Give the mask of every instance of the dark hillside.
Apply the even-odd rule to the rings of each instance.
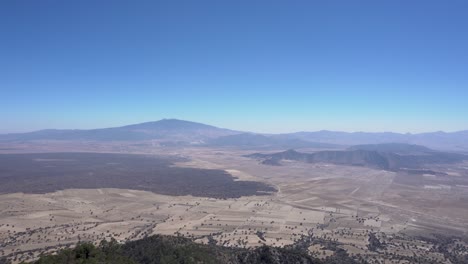
[[[383,152],[387,152],[403,154],[426,153],[435,151],[424,146],[416,145],[412,144],[396,143],[383,143],[381,144],[377,144],[355,145],[348,148],[348,150],[363,150]]]
[[[374,150],[356,149],[357,150],[335,151],[320,151],[312,153],[303,153],[292,150],[269,154],[255,153],[244,156],[251,158],[260,160],[261,163],[267,165],[280,165],[280,160],[292,160],[313,163],[327,163],[340,165],[361,166],[378,169],[397,171],[403,169],[420,169],[426,164],[451,164],[468,160],[468,155],[433,151],[416,154],[402,154],[390,152],[383,152]],[[397,148],[401,149],[401,146],[390,146],[386,149]],[[416,147],[411,150],[422,150],[423,148]],[[373,145],[370,149],[375,148]]]
[[[37,264],[89,264],[93,263],[110,264],[192,264],[200,263],[207,264],[282,264],[286,263],[319,264],[323,262],[308,255],[306,252],[294,249],[276,248],[264,246],[252,250],[229,248],[212,245],[204,245],[195,243],[186,238],[157,235],[138,240],[129,242],[122,245],[113,240],[109,242],[103,241],[97,247],[90,243],[85,243],[79,244],[73,249],[68,249],[60,251],[57,255],[47,255],[32,263]]]

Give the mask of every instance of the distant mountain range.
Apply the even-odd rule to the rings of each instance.
[[[339,147],[343,148],[347,146],[367,144],[398,143],[422,145],[433,149],[468,152],[468,130],[450,133],[440,132],[413,134],[403,134],[388,132],[379,133],[357,132],[351,133],[330,131],[304,132],[270,135],[231,130],[194,122],[174,119],[164,119],[159,121],[109,128],[85,130],[64,129],[49,129],[26,133],[16,133],[0,135],[0,142],[44,140],[60,140],[109,141],[131,141],[154,140],[162,142],[166,145],[197,145],[227,147],[246,147],[305,148],[327,148],[331,149]]]
[[[311,163],[327,163],[341,165],[361,166],[378,169],[393,171],[411,171],[424,169],[425,165],[458,163],[463,161],[468,160],[468,156],[462,154],[441,152],[428,149],[422,146],[401,144],[383,144],[381,145],[371,145],[353,146],[347,150],[327,151],[320,151],[312,153],[303,153],[291,149],[283,152],[263,154],[257,153],[246,155],[246,157],[257,159],[263,164],[268,165],[281,165],[281,161],[286,160],[290,160]]]
[[[295,138],[303,140],[310,141],[334,144],[343,145],[375,144],[388,143],[396,143],[415,144],[442,150],[452,150],[468,152],[468,130],[447,133],[442,131],[426,133],[414,134],[408,133],[404,134],[389,132],[350,132],[323,131],[311,132],[300,132],[280,135],[287,138]]]
[[[199,123],[174,119],[164,119],[158,121],[124,126],[120,127],[84,130],[68,130],[49,129],[26,133],[6,134],[0,136],[0,141],[18,141],[41,140],[79,140],[102,141],[128,141],[151,140],[181,141],[188,142],[195,142],[228,135],[239,134],[240,132],[216,127]]]
[[[308,141],[295,138],[285,138],[273,136],[268,136],[259,134],[249,133],[242,133],[239,134],[224,136],[212,139],[206,142],[208,146],[225,147],[242,147],[249,148],[253,147],[258,148],[268,148],[272,147],[279,148],[327,148],[331,149],[338,148],[343,147],[335,144],[315,142]]]
[[[381,144],[371,144],[355,145],[348,148],[348,150],[364,150],[371,151],[386,152],[390,152],[398,154],[421,154],[434,152],[435,151],[424,146],[417,145],[413,144],[397,143],[383,143]]]

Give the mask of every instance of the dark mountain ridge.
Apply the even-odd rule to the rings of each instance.
[[[417,145],[413,144],[395,143],[384,143],[380,144],[371,144],[357,145],[349,147],[348,150],[365,150],[383,152],[390,152],[402,154],[419,153],[424,153],[433,152],[435,151],[431,149],[424,146]]]
[[[387,156],[375,151],[358,150],[348,151],[321,151],[313,153],[303,153],[292,150],[288,150],[286,151],[277,153],[269,154],[254,153],[246,156],[247,157],[253,158],[261,160],[263,164],[273,163],[275,160],[278,165],[281,160],[290,160],[311,163],[328,163],[340,165],[365,166],[374,168],[387,170],[391,169]],[[263,162],[268,160],[268,162]]]
[[[303,153],[292,150],[269,154],[256,153],[245,156],[247,157],[257,159],[262,163],[268,165],[279,165],[281,160],[291,160],[312,163],[327,163],[340,165],[363,166],[378,169],[394,171],[409,169],[420,169],[426,164],[447,164],[461,162],[468,159],[468,156],[461,154],[432,151],[429,151],[417,154],[401,154],[389,151],[376,151],[379,149],[411,149],[424,150],[420,146],[404,145],[394,145],[389,148],[389,144],[381,146],[363,147],[368,149],[359,149],[360,146],[352,147],[348,150],[334,151],[320,151],[312,153]]]

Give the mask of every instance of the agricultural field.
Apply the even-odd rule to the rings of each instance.
[[[14,261],[31,260],[43,253],[74,245],[78,240],[95,242],[112,237],[121,242],[138,239],[154,234],[184,236],[201,243],[243,248],[257,247],[263,244],[280,247],[303,243],[312,255],[326,257],[340,248],[357,257],[365,256],[388,263],[407,260],[411,257],[417,256],[443,263],[450,257],[466,254],[458,249],[466,247],[468,225],[466,221],[468,193],[466,173],[467,164],[445,168],[438,166],[438,170],[446,169],[450,176],[409,174],[360,167],[325,164],[310,164],[287,160],[282,166],[268,166],[243,156],[247,151],[200,148],[183,149],[167,148],[162,151],[154,150],[145,154],[72,153],[62,154],[59,162],[52,153],[21,155],[23,164],[27,164],[25,157],[40,164],[80,160],[79,167],[96,173],[97,178],[104,169],[97,164],[120,163],[120,174],[113,174],[111,169],[105,174],[121,179],[127,177],[133,181],[95,180],[92,185],[80,185],[83,179],[91,180],[90,174],[75,174],[81,181],[59,181],[59,173],[49,175],[44,167],[36,175],[48,175],[38,181],[28,185],[29,178],[24,179],[25,186],[44,186],[34,191],[30,189],[17,189],[16,185],[2,185],[0,209],[0,254]],[[166,177],[142,185],[140,178],[149,170],[141,164],[147,164],[149,159],[157,175],[171,174],[173,170],[186,173],[178,188],[165,188]],[[253,188],[240,188],[239,192],[222,194],[222,186],[233,187],[236,183]],[[62,182],[59,187],[46,184],[49,177],[55,177],[53,182]],[[135,163],[142,174],[130,174]],[[446,253],[437,245],[444,240]],[[192,193],[184,192],[187,183],[191,186]],[[4,155],[2,159],[15,157],[18,161],[18,155]],[[217,177],[223,180],[219,184],[210,177]],[[31,167],[26,166],[20,170],[30,171]],[[70,171],[83,172],[72,166]],[[165,153],[168,158],[161,158],[160,153]]]

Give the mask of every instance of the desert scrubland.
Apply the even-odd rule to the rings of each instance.
[[[311,254],[321,257],[333,254],[337,247],[344,249],[351,255],[359,255],[389,263],[404,263],[409,257],[420,256],[441,263],[450,263],[449,256],[466,254],[468,223],[465,218],[468,214],[468,163],[435,166],[430,168],[446,174],[441,175],[395,172],[356,166],[345,166],[321,163],[313,164],[295,161],[283,161],[281,166],[269,166],[244,156],[253,150],[193,147],[175,148],[146,145],[103,145],[92,148],[85,144],[74,148],[83,151],[96,150],[113,154],[80,153],[85,156],[93,154],[92,159],[80,164],[80,172],[87,171],[86,180],[101,177],[102,167],[96,168],[96,159],[115,159],[116,152],[137,157],[172,157],[170,166],[163,162],[153,164],[177,169],[185,174],[177,181],[171,182],[172,188],[156,188],[171,179],[140,182],[142,176],[133,173],[128,163],[125,172],[112,177],[128,177],[119,185],[114,181],[95,180],[94,185],[74,185],[68,181],[63,186],[49,186],[47,177],[39,185],[49,187],[34,191],[3,188],[0,197],[0,255],[16,262],[37,258],[40,254],[75,245],[79,240],[96,242],[112,237],[121,242],[141,238],[153,234],[175,235],[193,238],[196,242],[246,248],[262,245],[281,246],[304,243]],[[70,162],[43,158],[44,154],[28,154],[28,158],[44,167]],[[237,187],[236,182],[256,190],[247,192],[241,187],[237,193],[228,193],[224,196],[216,188],[224,185]],[[183,193],[188,182],[197,190],[215,188],[211,190]],[[230,181],[226,179],[218,185],[210,177],[235,177]],[[26,177],[15,181],[26,186],[31,179]],[[39,145],[35,145],[35,152],[47,152]],[[145,172],[137,161],[139,170]],[[133,188],[123,188],[127,183]],[[164,171],[158,175],[167,175]],[[22,152],[18,147],[15,152]]]

